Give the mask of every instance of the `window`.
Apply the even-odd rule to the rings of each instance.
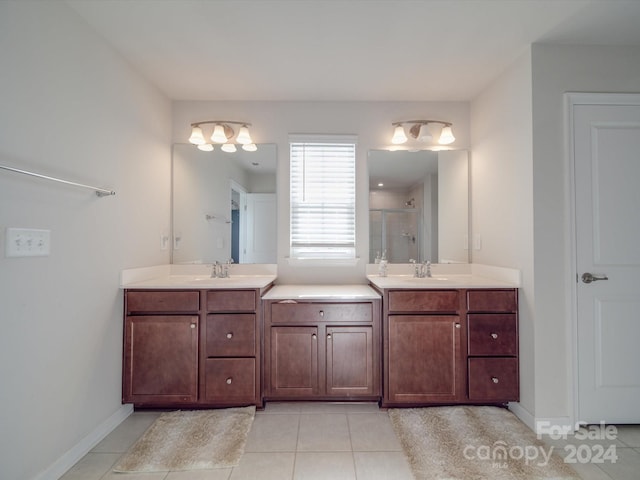
[[[290,136],[290,237],[291,257],[301,259],[355,259],[355,158],[356,138],[352,136]]]

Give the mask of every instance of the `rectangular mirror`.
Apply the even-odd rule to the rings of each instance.
[[[276,263],[276,168],[277,160],[275,144],[259,144],[256,152],[249,152],[239,149],[233,153],[222,152],[217,145],[212,152],[200,151],[192,144],[174,144],[172,156],[172,199],[171,206],[172,240],[171,263],[223,263],[231,259],[236,263]]]
[[[469,263],[469,181],[468,152],[458,150],[436,151],[399,151],[371,150],[368,156],[369,182],[369,263],[374,263],[377,256],[385,252],[389,263],[408,263],[411,259],[418,262],[429,261],[436,263]]]

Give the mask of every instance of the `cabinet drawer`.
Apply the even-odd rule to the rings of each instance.
[[[275,303],[271,305],[271,324],[290,323],[345,322],[372,322],[373,315],[371,303]]]
[[[233,358],[229,359],[206,359],[205,386],[205,399],[209,401],[224,403],[232,403],[241,399],[245,399],[252,401],[255,396],[256,390],[256,370],[255,359],[239,358]]]
[[[467,290],[467,303],[468,311],[477,312],[517,312],[517,290],[511,289],[506,290]]]
[[[468,369],[469,399],[473,401],[494,401],[498,402],[515,401],[519,400],[518,362],[517,358],[509,357],[511,358],[470,358],[468,361]]]
[[[455,312],[459,311],[459,292],[456,290],[407,290],[405,291],[391,291],[389,294],[389,312],[442,312],[444,313]]]
[[[161,312],[198,312],[199,308],[199,291],[127,291],[127,313],[140,312],[148,313]]]
[[[468,314],[468,354],[472,356],[513,356],[517,355],[517,319],[516,314]]]
[[[209,314],[206,320],[206,357],[213,357],[244,356],[246,357],[255,356],[256,327],[255,322],[256,314]]]
[[[212,312],[228,312],[237,311],[254,312],[256,309],[256,292],[252,290],[214,290],[207,292],[207,311]]]

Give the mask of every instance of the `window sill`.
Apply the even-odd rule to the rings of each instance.
[[[348,258],[309,258],[287,257],[286,258],[287,263],[292,266],[319,267],[341,267],[356,266],[360,260],[360,257]]]

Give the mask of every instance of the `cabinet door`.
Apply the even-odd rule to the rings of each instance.
[[[151,316],[128,316],[125,323],[124,370],[123,401],[139,404],[149,403],[168,404],[196,402],[197,398],[198,332],[198,316],[162,315]]]
[[[270,358],[271,362],[270,377],[270,387],[272,395],[286,397],[310,396],[318,393],[318,327],[296,327],[270,327]]]
[[[386,390],[386,397],[390,403],[442,403],[459,401],[464,398],[465,384],[464,378],[465,370],[461,356],[461,325],[457,316],[434,316],[419,315],[413,316],[401,316],[389,315],[388,372]]]
[[[326,394],[334,396],[369,395],[379,395],[379,389],[374,387],[374,373],[373,328],[369,326],[347,327],[334,326],[326,328]]]

